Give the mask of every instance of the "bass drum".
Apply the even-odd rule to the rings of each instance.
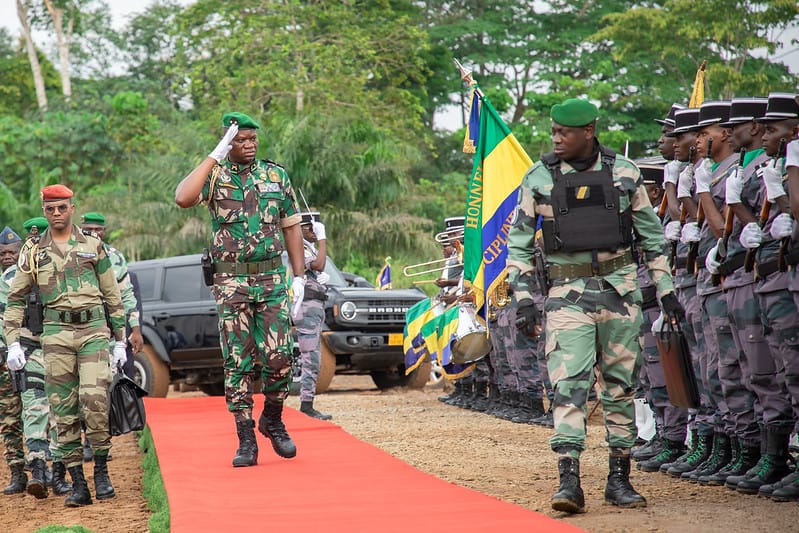
[[[460,304],[458,312],[458,323],[455,340],[451,341],[451,362],[462,364],[467,364],[475,362],[486,356],[491,351],[491,343],[487,335],[487,331],[484,320],[477,315],[474,306],[470,304]]]

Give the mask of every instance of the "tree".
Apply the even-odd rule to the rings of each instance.
[[[47,108],[47,98],[45,90],[45,85],[40,63],[38,59],[36,47],[32,40],[31,29],[29,21],[29,16],[30,0],[17,0],[17,13],[22,29],[34,84],[39,109],[43,110]]]

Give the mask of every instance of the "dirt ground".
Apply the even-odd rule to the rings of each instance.
[[[378,447],[420,469],[447,480],[545,514],[593,532],[687,532],[795,532],[799,523],[799,504],[774,502],[754,496],[745,496],[722,487],[705,487],[673,479],[663,474],[634,471],[631,477],[634,485],[650,502],[646,509],[621,510],[603,503],[607,461],[600,411],[589,422],[589,443],[581,461],[582,481],[587,503],[587,513],[570,517],[551,510],[548,502],[557,485],[556,459],[548,447],[549,429],[512,423],[482,414],[445,405],[436,399],[443,392],[439,389],[378,391],[367,376],[336,376],[329,392],[316,398],[316,408],[334,415],[333,421],[355,436]],[[148,510],[141,494],[141,456],[133,436],[114,438],[113,459],[108,466],[118,497],[77,510],[64,508],[62,496],[39,500],[27,495],[0,496],[0,532],[27,532],[49,524],[80,524],[96,532],[147,532]],[[3,487],[8,483],[8,471],[3,469],[0,479]],[[199,395],[199,392],[170,392],[171,396]],[[298,408],[299,398],[290,397],[287,405]],[[435,522],[435,509],[431,508],[431,523]],[[85,470],[91,478],[91,467]]]

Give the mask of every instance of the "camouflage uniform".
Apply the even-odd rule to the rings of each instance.
[[[226,160],[214,168],[207,178],[200,197],[209,208],[213,233],[211,252],[216,268],[222,263],[237,265],[272,262],[270,268],[259,268],[257,273],[240,274],[215,272],[212,292],[217,304],[221,345],[224,364],[226,403],[238,423],[252,419],[254,374],[257,365],[261,366],[262,388],[268,402],[281,405],[288,393],[291,376],[291,359],[293,340],[290,331],[286,276],[286,270],[279,258],[283,248],[281,228],[299,224],[301,218],[296,205],[295,195],[286,171],[275,163],[259,160],[242,166]]]
[[[304,258],[307,276],[306,287],[306,294],[301,305],[301,311],[302,315],[296,323],[297,334],[302,366],[300,388],[300,401],[314,401],[321,360],[320,347],[322,326],[325,318],[324,303],[321,299],[309,297],[309,291],[325,294],[326,287],[317,281],[309,265],[316,259],[318,252],[312,244],[304,240]]]
[[[51,448],[48,443],[51,436],[47,433],[51,429],[49,403],[44,390],[45,385],[44,372],[44,358],[39,338],[24,327],[21,334],[21,341],[26,357],[26,363],[24,369],[26,376],[26,390],[20,395],[22,403],[22,426],[28,452],[26,458],[28,462],[34,459],[45,459],[48,448],[55,453],[56,460],[60,460],[57,454],[54,431],[56,426],[52,424],[53,436]],[[17,271],[17,265],[12,265],[0,277],[0,330],[3,330],[2,314],[6,306],[11,283]],[[0,331],[0,341],[4,343],[2,332]]]
[[[34,281],[39,285],[41,299],[44,305],[44,329],[41,338],[45,359],[45,392],[48,397],[57,428],[57,448],[67,468],[82,465],[81,421],[85,421],[87,438],[97,456],[106,456],[111,446],[108,424],[108,387],[110,383],[110,365],[108,343],[110,333],[102,303],[106,302],[114,337],[118,341],[124,341],[124,314],[118,287],[108,258],[101,242],[94,237],[84,235],[78,227],[73,225],[69,241],[62,248],[53,243],[49,231],[45,232],[37,246],[30,239],[23,245],[18,263],[18,270],[12,283],[5,315],[5,337],[9,344],[19,341],[26,300]]]
[[[598,258],[600,264],[619,258],[630,257],[627,263],[604,276],[555,279],[546,299],[546,347],[549,375],[555,389],[554,408],[555,435],[549,440],[553,450],[576,458],[585,448],[586,401],[594,380],[594,367],[598,364],[607,441],[610,447],[628,449],[635,443],[636,433],[633,398],[640,362],[641,293],[636,278],[636,268],[628,248],[615,253],[599,251]],[[533,248],[538,214],[546,220],[554,218],[550,195],[553,185],[552,175],[543,162],[537,162],[525,175],[522,182],[517,215],[508,237],[508,263],[514,295],[519,300],[533,297],[535,283],[533,279]],[[659,221],[651,205],[638,168],[627,159],[617,154],[612,170],[614,185],[620,192],[620,213],[631,206],[634,226],[639,236],[641,251],[660,297],[674,290],[664,250],[665,246]],[[591,252],[568,253],[556,252],[547,256],[547,263],[561,267],[591,265]],[[560,170],[565,175],[576,171],[569,163],[560,162]],[[602,167],[602,157],[598,157],[590,170],[599,171]]]

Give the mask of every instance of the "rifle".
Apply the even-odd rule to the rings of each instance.
[[[21,394],[27,390],[27,377],[24,368],[18,371],[13,371],[9,370],[9,375],[11,382],[11,388],[13,393],[17,394]]]
[[[758,222],[758,226],[761,228],[767,223],[769,216],[771,207],[771,203],[765,196],[761,209]],[[747,249],[744,261],[744,272],[753,272],[756,255],[758,248],[753,249]],[[786,142],[785,138],[781,138],[779,144],[778,150],[773,160],[773,166],[776,168],[777,163],[785,147]],[[782,243],[780,243],[780,247],[782,247]],[[779,260],[779,252],[778,254],[778,262]]]
[[[689,244],[689,249],[686,260],[686,266],[690,272],[696,276],[698,273],[698,269],[696,263],[698,252],[699,242],[693,242]],[[697,224],[700,229],[704,223],[705,219],[704,211],[702,205],[701,198],[699,201],[697,208],[696,218]],[[712,137],[708,139],[705,158],[710,158],[713,139]]]
[[[686,204],[684,202],[680,202],[680,216],[679,221],[681,227],[685,225],[688,213]],[[672,260],[672,274],[674,275],[677,269],[676,265],[677,241],[672,242],[672,250],[671,254]],[[696,149],[694,145],[689,148],[689,156],[688,160],[691,167],[693,173],[693,161]],[[686,263],[686,269],[689,267]]]
[[[733,230],[734,217],[734,213],[731,205],[728,205],[725,217],[725,223],[722,235],[718,242],[716,255],[719,262],[724,262],[727,254],[727,242]],[[739,160],[736,172],[740,173],[743,171],[746,152],[746,149],[742,147],[739,154]],[[711,277],[711,284],[714,286],[718,286],[721,282],[721,275],[717,274],[713,274]]]

